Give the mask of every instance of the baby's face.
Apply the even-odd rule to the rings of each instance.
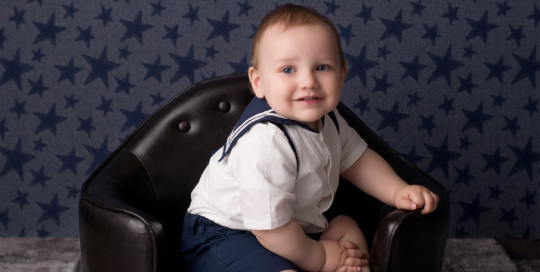
[[[308,25],[292,27],[283,32],[283,26],[278,24],[267,29],[260,43],[258,69],[250,68],[250,81],[257,97],[266,99],[269,104],[277,113],[286,117],[314,127],[316,121],[336,107],[339,101],[345,75],[341,68],[338,46],[333,33],[329,26],[323,25]]]

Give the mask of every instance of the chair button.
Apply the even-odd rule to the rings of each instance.
[[[179,124],[179,128],[181,132],[188,132],[190,129],[190,123],[187,121],[181,121]]]
[[[227,101],[221,101],[219,105],[219,109],[223,112],[227,112],[229,111],[231,106],[229,102]]]

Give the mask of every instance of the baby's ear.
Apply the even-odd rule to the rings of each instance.
[[[248,74],[251,86],[254,93],[258,98],[264,98],[264,94],[262,86],[262,80],[260,76],[260,74],[258,70],[252,66],[248,69]]]

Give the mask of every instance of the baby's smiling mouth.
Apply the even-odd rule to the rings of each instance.
[[[315,97],[303,97],[296,100],[301,101],[307,101],[318,100],[321,98]]]

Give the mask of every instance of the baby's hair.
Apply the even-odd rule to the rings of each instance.
[[[346,71],[347,68],[341,46],[340,38],[337,30],[334,24],[329,19],[312,8],[291,4],[284,4],[269,12],[262,20],[254,36],[252,55],[250,62],[250,66],[257,68],[258,62],[258,54],[261,41],[265,31],[270,27],[278,23],[283,25],[285,30],[296,26],[320,24],[321,25],[328,25],[334,34],[338,47],[340,58],[340,62],[341,69]]]

